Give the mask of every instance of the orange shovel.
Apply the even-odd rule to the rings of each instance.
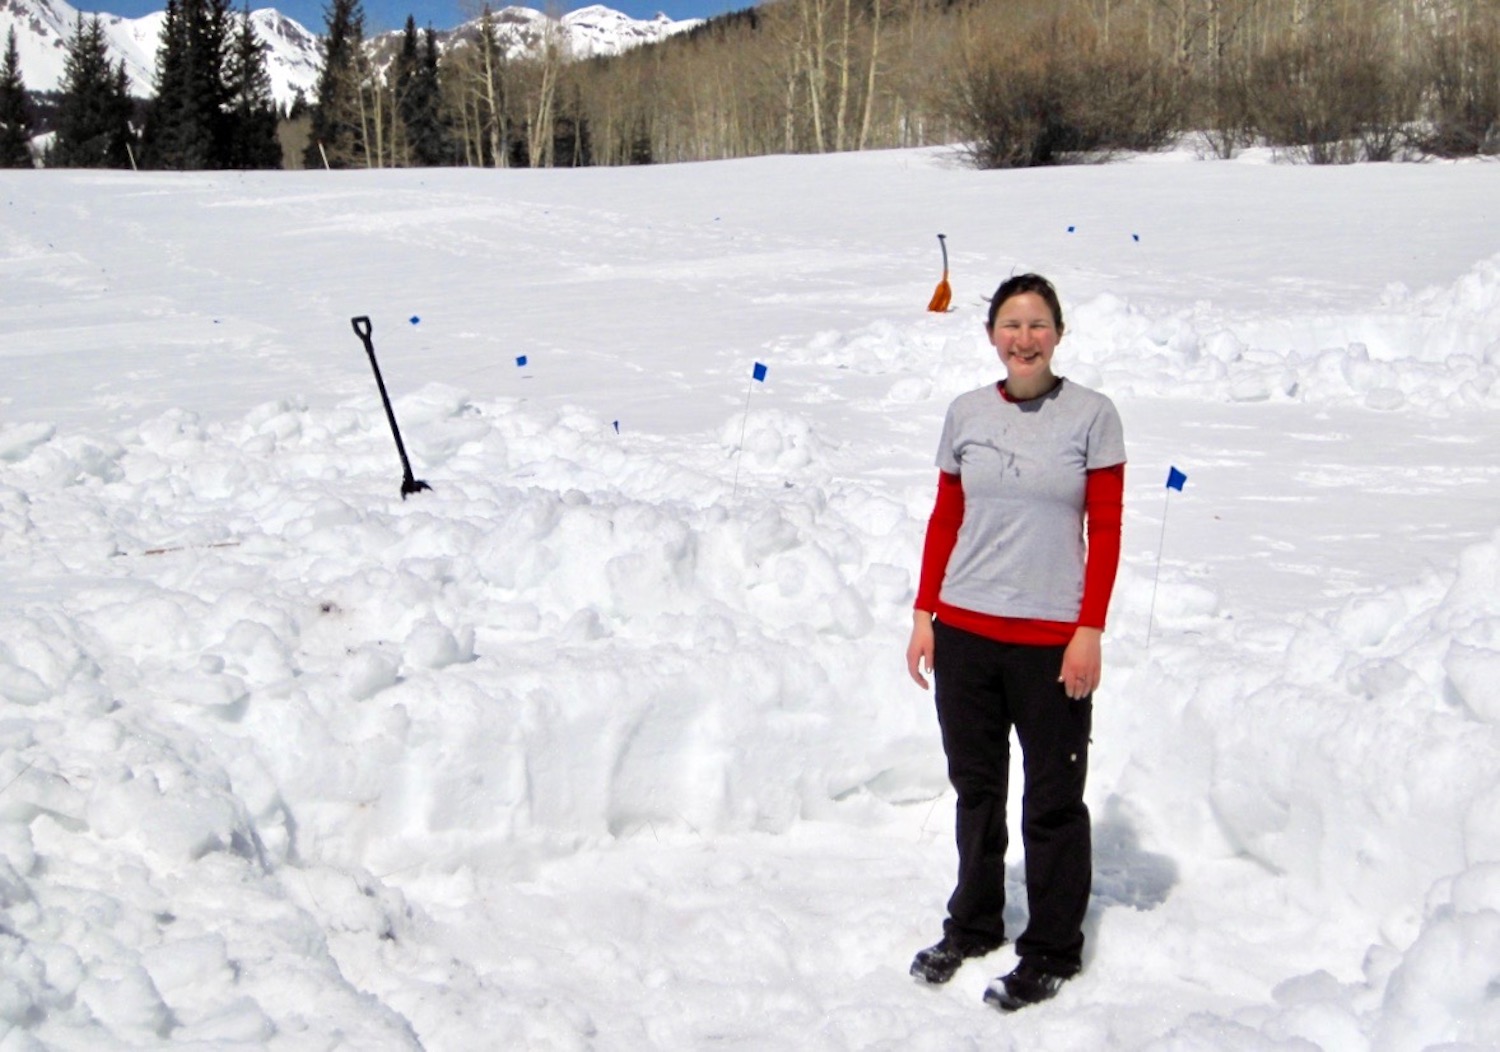
[[[943,257],[943,268],[942,277],[935,290],[926,309],[931,312],[946,312],[949,308],[952,296],[952,292],[948,279],[948,260],[946,246],[945,235],[937,234]]]

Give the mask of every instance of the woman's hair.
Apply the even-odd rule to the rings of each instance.
[[[1039,296],[1047,305],[1052,315],[1059,337],[1063,333],[1064,325],[1062,310],[1055,288],[1046,278],[1033,272],[1013,276],[1002,282],[990,300],[986,329],[992,330],[999,310],[1005,301],[1018,295],[1029,293]]]

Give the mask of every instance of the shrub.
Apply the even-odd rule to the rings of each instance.
[[[1248,90],[1252,127],[1270,143],[1314,164],[1393,160],[1404,144],[1407,129],[1419,113],[1420,87],[1413,65],[1401,59],[1389,35],[1368,26],[1321,26],[1274,47],[1252,63]]]
[[[1425,129],[1419,143],[1425,152],[1446,158],[1500,153],[1500,16],[1475,23],[1451,24],[1434,31],[1428,49],[1425,78],[1429,85]]]
[[[1105,44],[1090,21],[1064,12],[1025,21],[1010,8],[1004,22],[970,33],[949,90],[951,116],[967,140],[972,161],[980,168],[1026,167],[1105,159],[1119,151],[1157,149],[1167,144],[1178,127],[1179,108],[1173,78],[1164,62],[1126,40]]]
[[[1246,76],[1238,70],[1225,70],[1218,77],[1195,81],[1189,97],[1198,100],[1190,118],[1195,126],[1202,128],[1204,137],[1214,156],[1224,159],[1232,158],[1238,150],[1254,141],[1253,121],[1250,103],[1250,89]]]

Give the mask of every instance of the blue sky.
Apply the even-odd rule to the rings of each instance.
[[[446,29],[476,16],[482,5],[482,0],[364,0],[367,30],[376,31],[401,28],[408,14],[414,16],[419,27],[429,24],[438,29]],[[598,0],[605,5],[635,18],[648,19],[661,12],[674,19],[702,17],[753,6],[753,0]],[[325,0],[251,0],[251,8],[273,7],[316,32],[321,32],[324,25]],[[83,11],[96,10],[125,17],[136,17],[166,8],[166,0],[100,0],[95,4],[73,0],[73,6]],[[588,0],[574,0],[557,5],[564,11],[591,5]],[[491,0],[494,8],[508,6],[516,0]],[[515,5],[543,8],[545,4],[537,2]],[[244,0],[234,0],[234,7],[242,6]]]

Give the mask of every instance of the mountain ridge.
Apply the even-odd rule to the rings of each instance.
[[[603,5],[592,5],[556,18],[530,8],[509,6],[492,12],[509,57],[523,56],[536,46],[548,21],[556,21],[570,55],[580,58],[614,54],[694,28],[702,19],[673,20],[662,14],[651,20],[634,19]],[[67,42],[81,12],[63,0],[0,0],[0,41],[12,27],[16,32],[21,75],[28,91],[46,92],[60,90]],[[258,35],[268,45],[267,64],[273,95],[279,104],[288,105],[299,91],[312,98],[321,62],[320,35],[270,6],[250,12]],[[165,12],[159,11],[133,19],[99,12],[113,62],[124,61],[132,95],[145,98],[154,94],[155,57]],[[478,18],[436,34],[441,46],[475,29]],[[367,44],[376,47],[396,31],[367,37]]]

